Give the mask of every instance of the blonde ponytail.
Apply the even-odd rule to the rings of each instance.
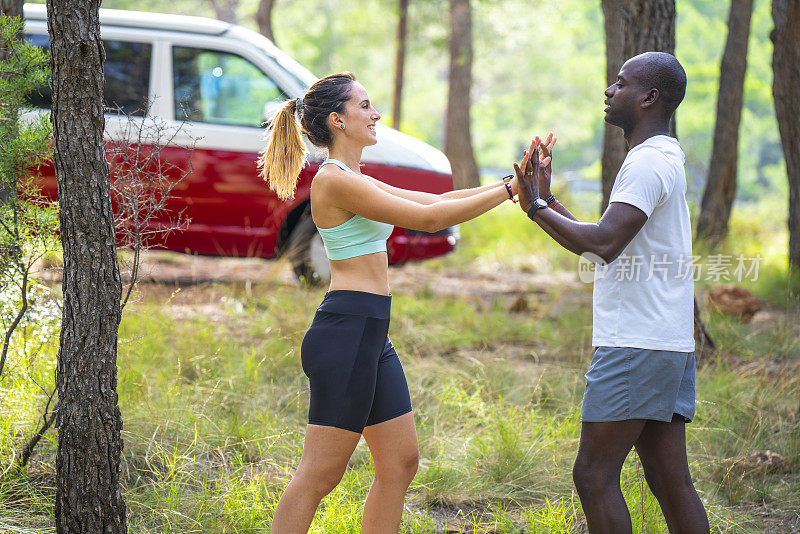
[[[294,195],[300,171],[304,165],[308,150],[302,139],[299,125],[295,115],[297,108],[297,100],[293,99],[286,102],[274,119],[272,125],[272,129],[268,132],[266,146],[257,162],[262,177],[281,200],[292,199]]]

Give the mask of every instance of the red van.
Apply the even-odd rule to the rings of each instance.
[[[106,53],[105,74],[105,100],[110,109],[120,109],[128,115],[106,114],[106,141],[124,136],[129,115],[140,121],[156,119],[179,132],[162,151],[162,157],[179,169],[192,170],[174,191],[167,208],[173,213],[183,213],[189,221],[186,230],[167,234],[156,245],[170,250],[207,255],[273,258],[301,243],[302,251],[292,255],[295,272],[308,280],[329,278],[329,268],[325,252],[308,212],[310,182],[325,154],[313,149],[310,164],[302,171],[294,201],[280,202],[258,175],[255,162],[264,143],[263,123],[271,118],[284,100],[301,96],[317,78],[264,37],[242,27],[211,19],[153,13],[100,9],[101,31]],[[363,151],[364,172],[395,186],[434,193],[452,191],[450,164],[444,154],[421,141],[379,124],[377,144]],[[389,262],[394,264],[444,255],[454,249],[458,236],[456,227],[432,234],[397,227],[388,241]],[[25,4],[25,37],[40,47],[49,48],[45,5]],[[44,193],[54,198],[57,191],[53,169],[44,169]],[[50,96],[44,91],[32,103],[34,114],[50,108]],[[150,102],[145,112],[141,110],[143,102]]]

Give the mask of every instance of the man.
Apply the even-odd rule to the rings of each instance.
[[[605,121],[622,129],[630,149],[614,182],[608,208],[597,223],[580,222],[550,194],[550,151],[555,140],[552,135],[544,142],[535,139],[523,160],[524,171],[514,164],[519,181],[519,203],[528,216],[566,249],[597,260],[593,299],[593,344],[596,348],[587,375],[581,414],[582,424],[578,454],[572,473],[591,534],[632,532],[631,520],[619,484],[621,468],[628,453],[635,447],[643,466],[647,482],[659,502],[670,532],[684,534],[709,533],[708,519],[691,480],[687,463],[684,426],[694,417],[693,278],[691,268],[691,230],[685,191],[684,155],[677,140],[668,136],[670,119],[685,95],[686,75],[676,58],[667,53],[649,52],[630,58],[620,69],[617,82],[605,90]]]

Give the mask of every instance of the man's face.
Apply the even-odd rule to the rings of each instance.
[[[638,68],[636,58],[632,58],[625,63],[619,71],[617,81],[605,90],[605,121],[626,131],[632,130],[638,119],[641,108],[641,100],[645,96],[636,78]]]

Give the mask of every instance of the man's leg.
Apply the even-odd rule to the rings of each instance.
[[[670,532],[684,534],[708,534],[710,529],[706,513],[693,485],[687,463],[685,439],[685,423],[681,416],[674,414],[671,422],[648,421],[643,429],[635,446],[644,469],[646,479],[651,490],[659,502]]]
[[[620,488],[620,473],[625,459],[637,441],[647,420],[636,419],[616,422],[583,422],[578,453],[573,470],[573,477],[587,521],[590,534],[621,534],[630,533],[632,529],[630,515]]]

